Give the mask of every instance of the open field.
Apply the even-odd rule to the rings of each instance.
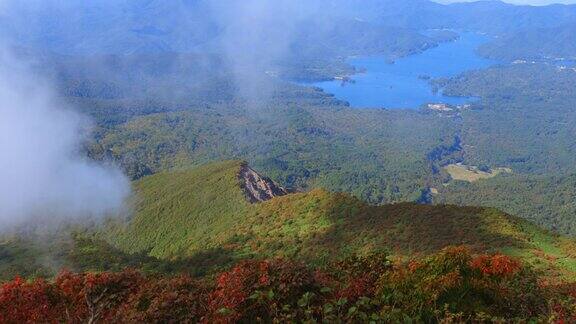
[[[503,173],[512,173],[512,170],[509,168],[497,168],[486,171],[481,170],[475,166],[469,166],[461,164],[452,164],[445,167],[444,168],[449,174],[453,180],[457,180],[469,182],[474,182],[485,179],[489,179]]]

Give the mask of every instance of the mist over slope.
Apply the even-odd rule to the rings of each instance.
[[[46,223],[53,224],[66,220],[79,220],[91,217],[101,217],[109,213],[118,212],[130,191],[128,181],[119,170],[89,161],[82,152],[82,146],[88,135],[88,121],[65,105],[53,91],[50,84],[37,75],[24,63],[15,58],[8,50],[0,49],[0,58],[0,157],[0,231],[31,222],[38,224]]]

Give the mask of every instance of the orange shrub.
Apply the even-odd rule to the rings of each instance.
[[[470,266],[474,269],[479,270],[482,274],[490,276],[511,276],[519,272],[521,268],[521,266],[519,262],[507,256],[500,254],[496,254],[494,255],[480,255],[472,259]]]

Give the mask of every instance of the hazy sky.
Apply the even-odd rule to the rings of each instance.
[[[568,4],[576,4],[576,0],[504,0],[504,2],[513,3],[513,4],[530,5],[545,5],[557,3]],[[438,2],[444,3],[463,2],[467,2],[476,1],[478,0],[435,0]]]

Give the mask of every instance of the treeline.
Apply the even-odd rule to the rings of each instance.
[[[0,321],[4,323],[42,322],[53,323],[145,322],[150,323],[183,322],[332,322],[400,322],[411,321],[436,322],[537,321],[570,322],[576,320],[576,286],[542,281],[533,271],[516,260],[499,254],[489,255],[473,255],[464,247],[453,247],[421,260],[394,264],[382,255],[350,258],[321,269],[280,259],[243,261],[212,278],[196,279],[185,276],[167,277],[149,276],[133,271],[76,274],[64,271],[51,281],[40,280],[28,281],[17,278],[0,286]]]

